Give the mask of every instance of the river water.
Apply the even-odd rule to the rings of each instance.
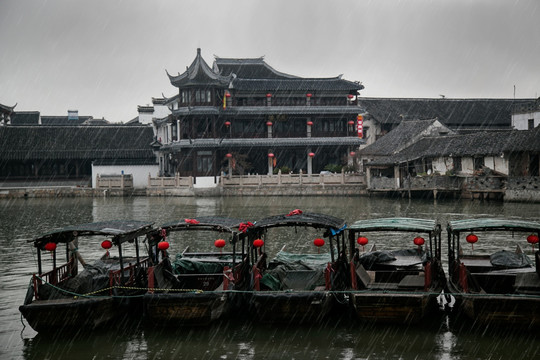
[[[502,217],[540,220],[540,204],[486,202],[466,200],[450,200],[396,199],[357,197],[236,197],[222,198],[137,197],[133,198],[76,198],[0,200],[0,298],[0,359],[280,359],[540,359],[540,334],[524,332],[513,329],[469,329],[444,316],[419,326],[369,326],[350,321],[331,322],[315,326],[275,326],[233,321],[217,323],[209,327],[168,329],[153,329],[137,326],[104,329],[82,336],[36,334],[21,317],[17,308],[23,301],[31,274],[36,270],[36,254],[28,240],[55,228],[81,223],[117,219],[151,220],[158,225],[168,221],[207,215],[230,216],[252,221],[271,215],[286,213],[297,208],[307,211],[325,213],[340,217],[351,223],[358,219],[395,216],[403,216],[436,219],[444,226],[449,220],[473,217]],[[285,245],[289,251],[314,251],[311,241],[299,241],[296,236],[280,233],[266,249],[271,255]],[[443,261],[446,267],[446,233],[443,231]],[[88,256],[99,255],[101,250],[90,250]]]

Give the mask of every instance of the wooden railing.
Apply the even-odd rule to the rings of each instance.
[[[101,189],[114,189],[133,188],[133,177],[131,174],[125,175],[102,175],[98,174],[96,180],[96,188]]]
[[[37,274],[33,274],[34,295],[36,299],[39,299],[39,289],[43,284],[43,282],[48,283],[53,285],[57,285],[76,275],[75,273],[72,273],[74,269],[74,258],[71,258],[70,261],[45,273],[39,275]]]
[[[130,286],[135,284],[136,278],[136,269],[140,268],[144,270],[144,274],[146,274],[149,264],[149,258],[145,258],[138,263],[130,264],[122,269],[111,271],[109,272],[109,276],[110,294],[113,295],[113,287],[118,286]],[[121,279],[124,274],[124,280]]]

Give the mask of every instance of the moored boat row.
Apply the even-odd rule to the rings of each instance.
[[[55,329],[87,330],[126,318],[141,318],[151,326],[204,325],[226,317],[273,323],[308,323],[334,321],[336,317],[354,314],[359,323],[413,324],[432,320],[442,309],[438,301],[444,296],[456,298],[452,313],[482,325],[515,325],[535,330],[540,324],[540,254],[534,248],[540,234],[540,222],[498,219],[481,219],[452,221],[447,224],[448,242],[448,275],[444,273],[441,247],[442,227],[435,220],[404,218],[361,219],[347,226],[344,220],[328,215],[305,212],[297,209],[285,214],[273,216],[252,222],[224,217],[185,218],[155,227],[152,223],[136,221],[114,221],[73,226],[42,235],[32,241],[37,250],[38,272],[33,275],[25,301],[19,310],[37,332]],[[106,254],[92,264],[85,262],[79,252],[77,242],[87,238],[90,243],[98,244],[96,236],[107,237],[101,244]],[[58,245],[65,245],[66,263],[57,266]],[[134,256],[125,255],[127,245],[134,245]],[[146,254],[141,256],[139,238],[143,238]],[[110,256],[109,248],[118,247],[118,256]],[[500,237],[502,233],[517,235],[511,239]],[[504,250],[495,247],[502,239]],[[43,251],[51,253],[51,258],[42,256]],[[78,271],[77,263],[83,264],[84,270]],[[44,263],[53,268],[46,272]],[[479,244],[488,245],[483,252]],[[469,250],[462,237],[472,246]]]

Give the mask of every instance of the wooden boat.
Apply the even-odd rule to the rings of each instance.
[[[441,226],[432,220],[408,218],[381,218],[357,221],[348,227],[350,252],[355,255],[350,263],[352,283],[350,297],[351,304],[359,319],[363,321],[399,324],[408,324],[419,323],[430,314],[435,313],[438,309],[437,297],[447,284],[441,264]],[[372,244],[369,251],[364,251],[371,237]]]
[[[155,232],[149,245],[153,251],[153,261],[156,265],[151,267],[149,273],[149,291],[144,297],[144,317],[149,325],[206,325],[225,316],[234,309],[236,299],[231,290],[241,289],[245,281],[247,268],[243,267],[243,260],[246,255],[242,244],[240,253],[237,253],[238,242],[244,243],[245,232],[250,223],[244,223],[240,220],[223,217],[199,217],[164,224],[159,231]],[[207,248],[213,245],[222,249],[227,245],[233,250],[226,252],[222,251],[198,252],[191,251],[189,246],[181,253],[176,254],[175,258],[171,260],[166,250],[170,241],[174,245],[180,242],[171,233],[183,232],[183,244],[190,243]],[[192,235],[197,232],[197,239]]]
[[[38,272],[33,274],[24,303],[19,309],[32,328],[38,332],[65,330],[70,331],[91,330],[124,316],[131,317],[141,311],[130,312],[129,307],[134,306],[135,294],[144,293],[148,261],[148,257],[140,257],[138,237],[148,234],[152,229],[152,223],[140,221],[106,221],[66,227],[43,235],[33,240],[33,245],[37,250]],[[99,248],[99,241],[95,236],[108,238],[100,244],[106,249],[105,255],[91,264],[86,263],[78,249],[83,246],[90,248],[94,245]],[[66,262],[61,265],[57,264],[60,251],[56,247],[61,244],[65,246]],[[123,246],[132,243],[135,247],[135,256],[125,256]],[[118,256],[111,256],[108,249],[114,246],[118,249]],[[51,253],[51,260],[41,254],[45,251]],[[52,269],[47,271],[43,268],[50,263]],[[84,268],[81,272],[78,268],[79,261]]]
[[[480,326],[492,325],[517,326],[523,329],[539,328],[540,322],[540,256],[538,250],[533,250],[540,234],[540,223],[530,221],[482,218],[484,219],[459,220],[448,222],[448,228],[449,288],[456,298],[455,314],[462,314]]]
[[[248,231],[250,250],[252,285],[252,293],[247,293],[251,317],[254,321],[276,323],[310,323],[324,321],[334,307],[337,295],[332,291],[342,290],[349,283],[345,250],[346,243],[343,231],[346,226],[344,220],[331,216],[295,210],[288,214],[269,217],[258,221]],[[266,243],[268,229],[282,227],[305,232],[310,228],[315,237],[314,244],[328,250],[323,254],[286,254],[282,251],[267,264]],[[287,235],[289,244],[295,242],[295,232]]]

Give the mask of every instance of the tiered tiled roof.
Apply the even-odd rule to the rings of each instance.
[[[168,76],[172,85],[178,87],[201,86],[209,86],[228,87],[232,77],[231,75],[227,76],[223,76],[220,74],[213,71],[204,60],[201,55],[201,50],[200,47],[197,51],[197,55],[195,59],[185,72],[176,76],[172,76],[167,73]]]
[[[340,91],[354,94],[357,90],[361,90],[365,87],[359,83],[343,80],[340,76],[332,78],[307,78],[285,79],[249,79],[237,78],[233,80],[232,87],[237,90],[246,91],[332,91]]]
[[[153,139],[153,131],[151,127],[145,126],[123,126],[110,125],[106,126],[10,126],[0,127],[0,159],[5,160],[50,159],[150,159],[155,158],[150,145]]]
[[[291,75],[279,72],[266,63],[263,57],[257,58],[246,58],[242,59],[226,58],[221,58],[216,56],[213,67],[215,72],[221,72],[222,75],[228,75],[235,74],[238,78],[247,79],[293,79],[298,77]]]

